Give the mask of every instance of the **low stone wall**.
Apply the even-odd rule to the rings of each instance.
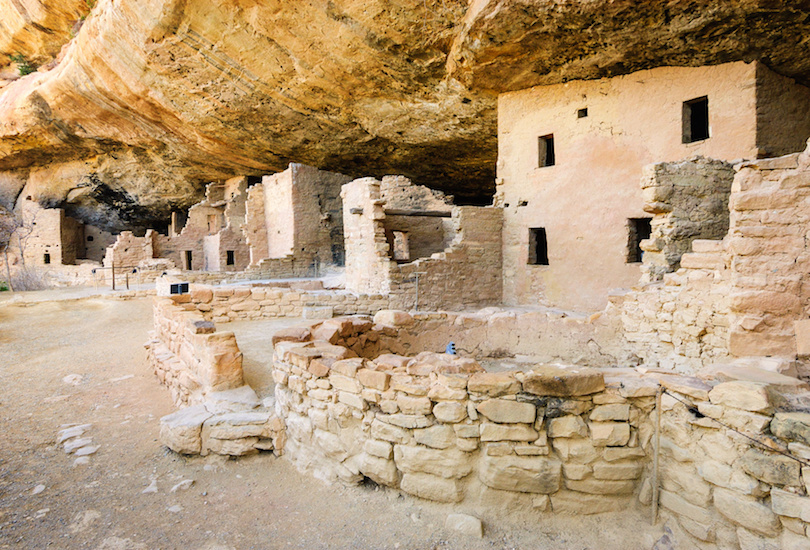
[[[186,294],[167,298],[155,298],[153,309],[154,317],[154,330],[149,341],[145,344],[149,361],[161,383],[168,387],[177,406],[201,403],[209,392],[233,389],[243,385],[242,368],[242,356],[232,332],[218,332],[212,322],[206,321],[201,313],[189,301],[190,296]]]
[[[810,403],[807,385],[793,378],[748,367],[726,366],[709,373],[712,381],[640,369],[596,369],[542,366],[530,370],[486,373],[474,359],[427,352],[409,358],[392,354],[408,316],[399,312],[382,312],[373,320],[361,318],[333,319],[308,328],[286,330],[275,336],[276,411],[286,421],[286,457],[321,479],[359,482],[364,478],[428,500],[495,506],[517,503],[543,512],[587,514],[627,508],[634,502],[651,503],[657,390],[663,386],[660,449],[660,513],[673,518],[674,537],[682,547],[718,548],[807,548],[810,498],[806,496],[810,461],[810,413],[796,411]]]
[[[389,306],[387,299],[380,295],[358,295],[347,291],[323,290],[319,281],[299,281],[288,283],[274,283],[270,285],[242,285],[213,287],[204,285],[191,285],[189,303],[201,312],[206,320],[221,323],[239,319],[254,319],[284,317],[298,317],[327,318],[337,315],[372,314]]]

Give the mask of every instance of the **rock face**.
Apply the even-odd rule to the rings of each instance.
[[[614,75],[662,64],[695,65],[740,59],[763,59],[784,75],[805,78],[807,67],[807,15],[798,7],[765,8],[753,0],[650,3],[600,0],[561,3],[545,0],[421,1],[390,2],[342,0],[320,3],[228,0],[205,6],[180,0],[99,0],[77,35],[61,52],[58,66],[8,83],[11,67],[4,68],[0,94],[0,201],[11,202],[22,193],[46,205],[66,207],[68,214],[112,229],[164,223],[171,209],[187,207],[197,200],[205,182],[237,174],[256,175],[284,169],[291,160],[355,176],[403,173],[422,183],[454,193],[460,201],[483,201],[492,193],[496,151],[496,93],[535,85]],[[12,2],[0,0],[0,64],[18,51],[37,63],[46,62],[71,35],[72,22],[81,18],[84,2]]]

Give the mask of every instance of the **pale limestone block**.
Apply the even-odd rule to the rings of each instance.
[[[661,506],[671,511],[680,516],[684,516],[698,523],[709,524],[713,522],[710,512],[705,508],[692,504],[678,495],[669,491],[661,490],[659,494],[659,501]]]
[[[480,435],[480,425],[476,424],[455,424],[453,428],[456,434],[460,438],[478,438]]]
[[[444,424],[432,426],[428,428],[421,429],[417,429],[413,431],[414,438],[417,443],[433,448],[440,449],[445,449],[451,447],[454,443],[456,438],[455,433],[451,426]]]
[[[466,399],[468,395],[466,391],[467,390],[450,388],[441,384],[432,384],[428,393],[428,398],[434,401],[460,401]]]
[[[478,404],[477,408],[478,412],[482,414],[491,421],[499,423],[525,423],[530,424],[534,422],[536,417],[536,408],[533,404],[501,399],[488,399]]]
[[[409,473],[419,472],[447,478],[460,478],[469,474],[472,470],[472,463],[470,455],[454,448],[439,450],[418,446],[394,445],[394,459],[398,468],[404,472]]]
[[[488,456],[504,456],[513,454],[513,448],[511,444],[504,442],[498,442],[494,443],[489,443],[485,445],[485,451]]]
[[[643,471],[643,464],[639,462],[608,463],[602,462],[598,462],[593,465],[593,470],[594,478],[604,480],[633,480],[638,479]]]
[[[548,436],[552,438],[576,438],[587,437],[588,433],[588,429],[585,423],[579,416],[573,415],[568,415],[558,418],[553,418],[548,421]]]
[[[733,491],[718,487],[714,491],[714,502],[716,510],[731,521],[766,536],[771,537],[778,535],[781,527],[777,517],[773,513],[771,509],[752,498]]]
[[[512,373],[476,373],[469,378],[467,387],[469,392],[484,394],[492,397],[496,397],[506,395],[513,395],[517,393],[521,390],[521,384]]]
[[[341,391],[359,394],[363,388],[361,384],[357,379],[333,373],[329,375],[329,380],[333,388]]]
[[[434,424],[433,420],[425,416],[421,415],[397,414],[385,415],[387,414],[378,414],[376,418],[380,421],[404,428],[412,429],[419,428],[425,428]]]
[[[393,445],[389,442],[380,440],[370,439],[364,443],[364,451],[370,455],[385,459],[393,459]]]
[[[535,441],[538,437],[538,432],[525,424],[505,424],[483,423],[481,426],[481,431],[480,435],[481,441]]]
[[[379,457],[368,454],[363,454],[360,462],[359,469],[360,473],[381,485],[396,487],[398,483],[398,472],[396,466],[392,460]]]
[[[781,550],[807,550],[810,546],[810,538],[803,534],[800,535],[790,531],[784,531],[782,535],[780,545],[777,547]]]
[[[549,448],[546,446],[540,446],[536,444],[528,445],[522,444],[517,444],[514,448],[515,453],[520,456],[545,456],[549,454]]]
[[[782,550],[781,543],[779,538],[767,537],[759,533],[756,533],[742,527],[737,527],[737,535],[740,547],[740,550]]]
[[[268,411],[260,412],[246,412],[228,413],[214,416],[205,421],[203,425],[203,438],[228,439],[238,439],[246,437],[261,436],[266,436],[266,426],[270,420],[272,414]]]
[[[456,402],[441,402],[433,405],[433,414],[438,421],[454,424],[463,421],[467,416],[466,406],[464,404]]]
[[[641,458],[647,455],[641,447],[606,447],[603,452],[604,461],[611,462],[633,458]]]
[[[612,422],[590,422],[589,426],[593,443],[597,446],[622,446],[627,444],[630,438],[630,427],[628,423]]]
[[[206,455],[210,453],[233,456],[241,456],[258,452],[256,446],[259,441],[259,437],[250,437],[246,438],[222,440],[210,438],[203,441],[202,452],[201,454]]]
[[[678,521],[683,529],[692,536],[702,541],[711,543],[715,541],[716,537],[714,525],[710,524],[705,524],[697,522],[685,516],[679,516]]]
[[[388,388],[390,380],[390,374],[384,372],[367,369],[360,369],[357,373],[357,380],[365,387],[381,391],[386,391]]]
[[[396,397],[397,404],[402,413],[412,415],[423,415],[430,414],[432,409],[432,404],[429,398],[425,397],[414,397],[409,395],[401,394]]]
[[[197,405],[179,410],[172,414],[162,417],[160,423],[160,439],[161,443],[176,452],[183,454],[199,454],[201,451],[202,439],[201,435],[203,423],[213,415],[207,411],[203,405]]]
[[[555,459],[512,456],[494,457],[484,456],[480,462],[479,473],[479,479],[487,486],[495,489],[531,493],[539,493],[548,494],[556,492],[560,488],[561,470],[561,463]]]
[[[475,517],[465,514],[460,514],[457,513],[448,515],[445,524],[446,529],[462,535],[478,538],[483,538],[483,526],[481,520]]]
[[[635,482],[628,480],[602,480],[591,478],[580,480],[565,480],[565,487],[570,490],[586,493],[604,495],[629,494],[633,492],[635,488]]]
[[[373,438],[395,443],[408,443],[412,438],[411,434],[405,429],[375,419],[371,425],[371,434]]]
[[[622,510],[627,508],[629,504],[629,499],[623,499],[616,496],[612,496],[608,498],[602,495],[597,495],[565,490],[561,490],[551,495],[551,506],[552,510],[555,514],[576,515],[589,515]]]
[[[717,404],[753,412],[767,412],[771,410],[770,400],[764,385],[752,382],[740,381],[733,381],[719,384],[713,388],[709,394],[709,398],[713,404]]]
[[[448,479],[424,473],[405,473],[402,477],[400,484],[401,490],[412,495],[429,500],[440,502],[460,502],[463,498],[463,487],[460,482],[454,479]]]
[[[630,405],[625,403],[617,403],[613,404],[599,405],[592,410],[589,419],[593,421],[628,421],[630,418]]]
[[[584,439],[557,438],[552,440],[552,445],[554,449],[564,461],[569,461],[586,464],[595,461],[599,456],[599,452],[590,440]]]
[[[468,452],[472,452],[478,449],[479,444],[478,439],[472,438],[457,438],[455,443],[458,448],[463,451]]]
[[[592,466],[573,463],[563,463],[563,473],[566,479],[577,480],[583,480],[593,472]]]
[[[361,396],[357,394],[344,391],[340,391],[338,394],[338,400],[339,402],[359,410],[364,411],[368,409],[368,404],[365,399]]]
[[[783,516],[800,519],[804,521],[810,521],[810,497],[802,496],[776,488],[771,488],[771,507],[774,513]]]

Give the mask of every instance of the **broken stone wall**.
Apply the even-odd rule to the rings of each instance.
[[[113,245],[107,248],[104,260],[104,267],[111,268],[114,264],[116,269],[127,267],[139,267],[143,262],[148,262],[157,257],[155,244],[156,238],[160,237],[154,230],[148,230],[143,237],[137,237],[132,232],[128,231],[121,232]]]
[[[191,285],[190,303],[203,314],[205,319],[219,323],[242,319],[255,319],[285,317],[321,318],[336,315],[371,314],[389,307],[388,299],[380,295],[360,295],[345,291],[324,290],[319,281],[292,281],[260,285],[248,286],[242,285],[213,287],[201,284]]]
[[[501,231],[503,220],[501,208],[462,206],[453,208],[452,218],[454,238],[449,247],[443,251],[407,264],[389,263],[391,286],[391,306],[400,309],[418,308],[432,310],[440,309],[465,310],[502,304],[502,250]],[[417,273],[419,278],[419,294],[417,305],[416,280]]]
[[[346,288],[356,292],[390,295],[392,307],[399,309],[409,309],[415,306],[425,309],[466,309],[501,303],[502,296],[501,244],[502,209],[489,207],[453,207],[451,217],[453,239],[449,247],[428,257],[399,265],[391,257],[391,245],[386,234],[386,210],[390,205],[416,207],[412,212],[424,211],[428,208],[447,208],[447,204],[440,200],[438,205],[412,200],[415,191],[399,204],[392,200],[389,186],[389,200],[383,197],[380,182],[372,178],[362,178],[343,186],[344,222],[347,246]],[[438,234],[433,236],[434,242],[444,238],[444,225],[435,227]],[[400,183],[398,191],[420,187]],[[419,303],[417,304],[417,273],[419,278]],[[475,292],[469,292],[474,284]]]
[[[115,243],[117,236],[90,225],[84,225],[84,240],[85,252],[84,257],[89,260],[100,263],[102,263],[106,252],[107,247],[111,246]]]
[[[293,163],[283,172],[264,177],[261,186],[253,186],[249,192],[247,208],[247,236],[251,251],[251,266],[257,266],[264,260],[286,260],[292,257],[298,264],[317,265],[342,265],[344,260],[343,223],[340,187],[352,179],[341,174],[319,170],[309,166]],[[272,269],[269,262],[264,262],[266,269]]]
[[[380,182],[372,178],[362,178],[343,185],[341,193],[343,205],[343,224],[346,242],[346,258],[345,283],[348,290],[369,294],[388,294],[391,288],[390,271],[389,245],[386,238],[384,223],[384,203],[380,191]]]
[[[243,385],[242,356],[232,332],[217,332],[213,323],[204,320],[203,315],[192,306],[184,307],[190,300],[190,296],[185,294],[166,298],[155,298],[153,307],[154,327],[152,338],[146,345],[149,361],[161,383],[170,389],[175,404],[179,406],[200,403],[209,392],[233,389]]]
[[[731,224],[728,246],[731,257],[731,320],[729,351],[736,356],[759,355],[796,355],[794,321],[810,317],[810,254],[807,242],[807,231],[810,212],[810,151],[799,154],[747,163],[741,167],[735,179],[731,200]]]
[[[611,296],[612,311],[620,313],[626,352],[635,354],[644,365],[693,373],[702,367],[723,359],[728,356],[728,333],[730,321],[730,271],[727,267],[723,241],[693,240],[693,251],[682,255],[678,272],[663,274],[663,280],[626,293]]]
[[[728,231],[729,223],[728,199],[734,175],[733,165],[725,162],[697,157],[681,162],[653,164],[644,168],[641,183],[645,212],[652,214],[650,239],[643,243],[642,282],[660,281],[663,274],[676,271],[680,265],[681,256],[690,250],[693,239],[722,239]]]

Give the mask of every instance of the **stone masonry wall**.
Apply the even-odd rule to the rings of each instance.
[[[663,274],[676,271],[680,265],[681,256],[690,250],[693,239],[722,239],[728,231],[729,225],[728,201],[734,174],[732,165],[725,162],[698,157],[685,161],[650,165],[644,168],[641,183],[645,212],[655,215],[651,221],[651,238],[643,243],[642,282],[660,281]]]
[[[729,252],[732,256],[731,267],[731,324],[728,350],[734,355],[796,355],[796,343],[793,322],[810,317],[810,251],[806,240],[810,218],[810,152],[806,152],[773,159],[753,161],[742,165],[735,180],[731,200],[731,228],[729,232]]]
[[[453,208],[454,240],[445,251],[405,264],[388,263],[391,283],[391,307],[401,309],[411,308],[433,310],[441,309],[466,310],[502,304],[502,281],[501,232],[503,220],[501,209],[488,207],[458,206]],[[415,276],[419,273],[419,299],[417,304]]]
[[[372,314],[380,310],[388,308],[388,300],[380,295],[358,295],[345,291],[323,290],[319,281],[293,281],[285,283],[280,282],[269,285],[237,286],[220,286],[214,287],[197,284],[192,285],[188,303],[202,314],[206,320],[220,323],[240,319],[254,319],[284,317],[331,317],[335,315]]]
[[[730,271],[726,265],[723,241],[695,240],[691,244],[694,252],[683,254],[679,261],[681,267],[677,272],[664,274],[662,282],[649,284],[639,289],[610,297],[611,303],[620,314],[625,349],[637,355],[641,362],[648,366],[672,369],[682,372],[693,372],[728,356],[728,331],[730,320]]]
[[[546,513],[592,514],[650,503],[655,482],[659,484],[660,513],[670,521],[677,548],[807,548],[808,538],[810,468],[810,414],[795,410],[810,399],[807,385],[795,379],[756,369],[729,367],[708,383],[696,378],[632,369],[596,369],[540,366],[525,372],[486,373],[474,359],[426,352],[410,357],[392,354],[402,325],[412,322],[402,312],[382,312],[374,319],[346,318],[277,333],[273,373],[276,384],[276,412],[286,421],[286,456],[301,468],[323,479],[360,482],[364,477],[420,498],[493,507],[508,502]],[[660,479],[652,478],[656,419],[661,414]],[[659,386],[666,390],[660,411],[654,407]]]
[[[190,296],[186,294],[167,298],[155,298],[153,309],[154,319],[154,329],[151,340],[146,344],[149,361],[161,383],[168,387],[177,406],[200,404],[210,392],[234,389],[243,385],[242,370],[242,356],[232,332],[217,332],[213,323],[204,319],[202,314],[189,301]]]

